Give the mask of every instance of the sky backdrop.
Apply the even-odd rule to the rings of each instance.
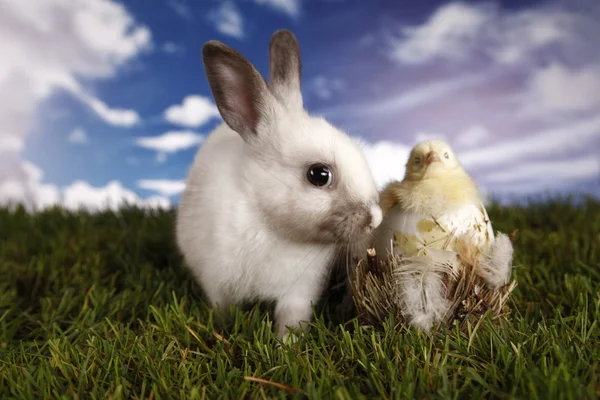
[[[309,112],[321,115],[362,142],[378,184],[402,178],[409,149],[425,137],[446,139],[485,194],[505,199],[544,193],[587,193],[600,197],[600,4],[599,0],[472,2],[381,0],[0,0],[0,204],[17,201],[39,208],[55,204],[96,209],[126,201],[153,206],[176,204],[195,153],[211,130],[222,122],[210,93],[201,58],[202,44],[215,38],[244,54],[265,77],[268,73],[268,44],[273,31],[284,28],[294,31],[301,46],[304,101]]]

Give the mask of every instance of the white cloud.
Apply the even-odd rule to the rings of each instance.
[[[185,47],[184,45],[180,45],[176,43],[172,42],[165,42],[161,47],[161,48],[164,53],[171,54],[179,54],[184,52],[185,51]]]
[[[153,196],[143,199],[117,181],[112,181],[103,187],[95,187],[84,181],[78,180],[61,190],[57,186],[52,184],[42,183],[43,171],[29,161],[24,161],[21,166],[24,176],[20,179],[8,179],[0,180],[0,206],[9,206],[17,204],[23,204],[29,212],[40,211],[51,206],[60,206],[69,210],[76,210],[83,209],[92,212],[104,210],[115,210],[126,205],[133,205],[143,208],[161,208],[165,209],[170,207],[170,202],[167,198],[160,196]]]
[[[591,110],[600,110],[600,65],[593,65],[579,69],[570,69],[558,63],[554,63],[534,72],[527,83],[527,90],[523,100],[523,113],[537,115],[547,113],[567,113]]]
[[[568,158],[552,161],[542,161],[526,162],[518,166],[510,166],[505,169],[496,171],[484,176],[482,180],[489,186],[494,188],[494,193],[508,195],[529,195],[543,193],[574,190],[597,195],[600,181],[600,158],[597,154],[580,158]],[[589,183],[594,181],[597,183],[590,185]]]
[[[3,152],[11,152],[17,153],[22,150],[24,145],[23,138],[17,136],[13,136],[2,132],[0,132],[0,154]]]
[[[374,44],[376,44],[378,39],[375,34],[371,33],[370,33],[363,35],[358,41],[358,46],[360,47],[364,47],[371,46]]]
[[[256,4],[268,6],[273,9],[284,13],[292,17],[297,17],[301,14],[300,0],[254,0]]]
[[[461,3],[450,3],[439,8],[423,25],[414,27],[406,27],[401,30],[403,40],[392,40],[393,46],[391,57],[403,63],[412,64],[425,62],[438,57],[457,60],[465,58],[467,50],[489,18],[487,10],[481,7],[471,6]]]
[[[366,116],[372,118],[385,115],[397,115],[397,113],[440,99],[458,90],[477,85],[490,79],[490,75],[484,74],[469,74],[461,77],[449,80],[440,80],[436,82],[420,85],[414,89],[403,92],[379,99],[378,101],[372,101],[350,105],[343,105],[325,109],[322,113],[328,117],[341,116],[348,117]]]
[[[487,128],[479,124],[475,124],[470,126],[464,131],[459,133],[454,141],[456,145],[467,148],[468,147],[474,147],[478,145],[485,140],[491,136],[491,134]]]
[[[340,78],[330,78],[320,75],[308,81],[307,86],[308,89],[315,93],[315,95],[321,99],[330,99],[334,93],[344,90],[346,86],[344,81]]]
[[[567,7],[564,2],[553,2],[516,9],[503,8],[497,3],[489,2],[479,3],[451,2],[438,7],[422,24],[402,28],[398,37],[390,39],[389,55],[404,67],[425,64],[435,69],[450,61],[450,68],[487,72],[488,89],[477,88],[483,95],[480,109],[485,112],[485,107],[495,107],[502,101],[500,112],[519,118],[541,121],[564,120],[568,117],[580,117],[577,113],[600,111],[600,57],[596,50],[597,44],[591,39],[600,35],[600,8],[585,0],[580,4]],[[460,95],[457,101],[465,101],[465,97]],[[465,93],[466,97],[474,93]]]
[[[191,10],[183,0],[167,0],[167,5],[178,15],[182,18],[189,20],[191,20],[193,17]]]
[[[83,181],[76,181],[63,190],[61,204],[64,208],[71,210],[77,210],[82,209],[90,211],[111,210],[115,211],[124,206],[133,205],[145,208],[168,208],[170,204],[169,200],[163,197],[155,196],[144,199],[140,199],[133,191],[126,189],[119,181],[110,181],[105,187],[94,187]]]
[[[558,182],[554,180],[546,178],[539,178],[532,181],[517,181],[510,183],[498,183],[493,185],[493,190],[489,190],[490,196],[504,203],[507,199],[512,200],[517,200],[520,198],[518,197],[525,198],[532,195],[550,195],[559,193],[565,190],[577,188],[570,182]],[[584,188],[583,192],[587,192]]]
[[[137,112],[133,110],[123,109],[111,109],[102,101],[94,97],[80,93],[79,97],[91,107],[96,113],[99,116],[106,122],[112,125],[126,127],[130,127],[139,123],[140,118]]]
[[[459,155],[462,163],[469,167],[495,166],[501,166],[505,167],[511,163],[520,163],[530,157],[560,153],[564,154],[583,151],[588,149],[591,142],[600,138],[600,115],[571,124],[568,124],[562,127],[538,132],[534,134],[526,135],[510,140],[487,146],[466,151]]]
[[[171,106],[165,110],[164,115],[166,120],[174,124],[190,127],[198,127],[206,123],[212,119],[220,117],[219,111],[214,103],[207,97],[196,95],[191,95],[184,98],[182,105],[175,105]]]
[[[41,191],[50,196],[51,189],[47,186],[36,186],[32,188],[21,153],[25,139],[35,121],[38,107],[54,93],[59,90],[67,91],[83,101],[108,123],[129,127],[139,119],[134,110],[114,110],[98,99],[83,85],[91,80],[109,78],[117,74],[121,67],[144,51],[151,48],[151,34],[147,28],[136,23],[124,6],[111,0],[20,0],[3,2],[0,14],[0,37],[11,40],[0,40],[0,93],[8,93],[12,95],[0,97],[0,183],[4,189],[0,196],[1,202],[9,186],[14,196],[17,187],[23,194],[32,193],[34,198],[41,198],[35,194]]]
[[[426,140],[440,140],[445,141],[447,140],[446,135],[437,133],[425,132],[419,132],[414,136],[413,145],[415,145],[420,142]]]
[[[26,206],[28,210],[43,209],[59,203],[60,199],[60,192],[54,185],[41,183],[43,176],[43,171],[33,164],[27,161],[22,161],[15,173],[3,177],[0,173],[0,205],[4,206],[12,204],[22,204]]]
[[[166,162],[167,160],[167,154],[164,152],[158,152],[156,156],[156,161],[160,164],[162,164]]]
[[[155,191],[165,196],[170,196],[178,194],[182,192],[185,188],[185,181],[181,180],[139,180],[137,184],[139,188],[147,190]]]
[[[68,137],[68,142],[75,144],[84,144],[88,143],[88,137],[85,131],[81,128],[76,128],[71,131],[71,132]]]
[[[490,41],[497,45],[489,48],[490,56],[502,64],[513,64],[524,61],[539,51],[556,44],[569,45],[575,37],[582,18],[563,10],[547,8],[540,8],[513,13],[502,13],[493,23],[486,27],[485,35],[490,36]]]
[[[521,63],[553,45],[559,44],[569,46],[577,35],[582,25],[592,23],[584,16],[549,6],[513,11],[503,10],[489,3],[476,5],[459,2],[451,2],[440,7],[421,25],[401,28],[401,38],[390,38],[390,56],[402,64],[418,64],[443,59],[459,62],[481,55],[501,64],[512,64]]]
[[[220,7],[210,12],[208,18],[214,23],[216,30],[225,35],[237,38],[242,38],[244,35],[244,27],[242,15],[232,1],[226,0],[220,6]]]
[[[357,139],[363,150],[376,182],[379,188],[392,180],[402,180],[405,172],[405,167],[411,148],[411,147],[403,144],[387,141],[381,141],[373,143],[365,142]]]
[[[517,167],[510,167],[490,174],[485,176],[485,180],[491,182],[505,183],[509,184],[516,181],[537,181],[551,187],[556,185],[557,182],[568,182],[575,179],[580,180],[594,178],[600,178],[600,155],[592,155],[582,158],[567,159],[555,161],[546,161],[526,162],[521,164]]]
[[[205,137],[202,135],[189,131],[169,131],[159,136],[149,137],[141,137],[136,139],[136,144],[141,147],[165,153],[174,153],[183,150],[185,150],[198,145],[204,141]]]

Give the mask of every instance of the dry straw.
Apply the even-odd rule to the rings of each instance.
[[[498,321],[508,315],[510,311],[507,302],[517,282],[513,279],[507,284],[495,290],[489,289],[477,274],[479,250],[465,241],[457,240],[455,248],[460,267],[456,275],[444,274],[443,278],[446,298],[450,300],[450,307],[440,322],[450,327],[455,321],[459,323],[461,329],[466,329],[467,325],[474,323],[485,314],[490,313],[493,320]],[[390,257],[388,262],[378,261],[374,249],[369,249],[365,258],[360,260],[350,280],[350,287],[354,303],[357,309],[359,321],[363,324],[375,326],[381,326],[388,316],[393,315],[396,321],[402,324],[406,324],[406,311],[402,310],[401,297],[395,282],[397,275],[393,273],[402,263],[403,259]]]

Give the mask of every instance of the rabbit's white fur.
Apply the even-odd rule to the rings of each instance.
[[[369,234],[381,221],[377,190],[371,171],[361,150],[353,140],[321,118],[309,116],[301,104],[299,52],[294,36],[289,31],[277,31],[271,41],[271,77],[268,88],[258,71],[238,53],[219,42],[208,42],[203,50],[205,65],[215,100],[225,122],[212,133],[198,151],[188,176],[177,215],[177,242],[186,262],[213,305],[222,307],[248,300],[276,300],[275,314],[279,338],[287,335],[286,325],[293,327],[311,319],[311,303],[318,301],[338,248]],[[310,184],[306,176],[308,168],[317,162],[331,166],[334,181],[330,187],[318,187]]]

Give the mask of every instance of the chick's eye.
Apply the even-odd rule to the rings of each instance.
[[[313,185],[318,187],[329,186],[331,185],[333,179],[333,175],[329,167],[325,165],[321,164],[315,164],[310,166],[307,172],[307,178],[309,182]]]
[[[449,153],[450,152],[445,152],[444,155],[445,158],[448,159],[450,158]]]
[[[417,164],[417,165],[421,163],[421,159],[418,157],[414,159],[414,163]]]

